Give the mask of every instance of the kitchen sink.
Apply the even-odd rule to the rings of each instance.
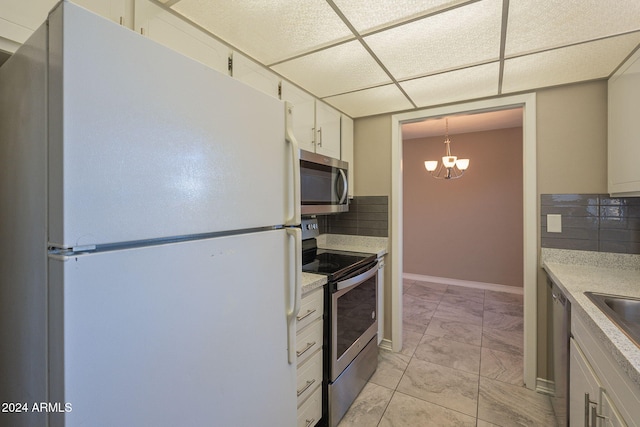
[[[592,292],[585,292],[585,294],[606,316],[630,338],[636,345],[640,347],[640,298],[638,298]]]

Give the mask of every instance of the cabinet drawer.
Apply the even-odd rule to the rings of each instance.
[[[305,401],[298,409],[297,423],[297,427],[312,427],[316,425],[322,416],[322,397],[321,388],[317,388],[312,394],[310,398]]]
[[[316,351],[323,347],[323,319],[317,319],[316,320],[297,334],[296,341],[296,345],[297,365],[300,365],[310,358]]]
[[[300,310],[297,316],[297,331],[299,331],[303,328],[311,323],[315,320],[322,317],[323,313],[323,289],[321,288],[306,295],[302,298]]]
[[[321,385],[322,379],[322,352],[318,351],[307,361],[298,367],[297,376],[297,398],[298,406],[303,402]]]

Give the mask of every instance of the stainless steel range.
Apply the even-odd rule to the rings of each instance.
[[[303,271],[312,273],[328,275],[328,283],[325,292],[325,343],[323,398],[325,413],[329,426],[333,427],[337,425],[377,367],[377,277],[378,263],[376,255],[363,253],[318,249],[316,238],[318,234],[316,219],[303,219]]]

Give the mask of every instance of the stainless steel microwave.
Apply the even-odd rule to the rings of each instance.
[[[301,213],[305,215],[335,213],[348,211],[348,163],[340,160],[300,149],[300,171]]]

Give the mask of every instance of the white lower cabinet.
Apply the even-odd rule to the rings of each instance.
[[[323,319],[324,297],[323,288],[318,288],[302,296],[301,309],[297,317],[296,353],[297,357],[297,392],[298,406],[297,427],[312,427],[316,425],[322,416],[322,402],[323,354],[322,350],[323,344]]]
[[[580,317],[572,313],[571,326],[573,337],[570,341],[570,426],[583,427],[607,427],[640,426],[640,388],[634,384],[601,343],[585,325]]]
[[[622,417],[611,400],[606,390],[602,390],[601,413],[602,418],[605,427],[623,427],[627,426]]]
[[[317,388],[309,398],[298,408],[297,427],[311,427],[316,425],[322,414],[322,392],[321,388]]]
[[[594,426],[598,425],[591,419],[595,415],[591,409],[598,409],[600,402],[599,396],[601,387],[599,382],[595,374],[573,338],[570,342],[570,396],[569,417],[571,426]]]

